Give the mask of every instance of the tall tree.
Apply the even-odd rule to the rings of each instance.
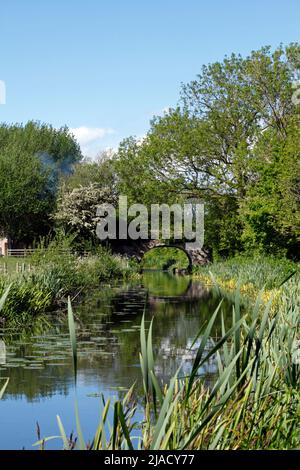
[[[2,235],[8,236],[14,241],[24,241],[29,242],[39,235],[44,235],[49,230],[50,226],[49,215],[53,208],[55,200],[55,195],[49,182],[49,170],[45,168],[37,157],[20,150],[14,150],[7,149],[1,152],[0,159],[0,231]]]
[[[204,66],[196,79],[182,87],[180,107],[152,120],[150,131],[141,143],[131,137],[120,145],[116,166],[119,177],[121,190],[139,202],[166,202],[190,196],[198,197],[206,201],[206,241],[213,244],[224,253],[229,254],[241,249],[243,228],[245,221],[245,213],[242,209],[245,198],[249,196],[249,190],[258,179],[258,172],[263,170],[256,162],[261,160],[258,149],[266,134],[272,133],[274,146],[276,140],[284,144],[288,137],[290,124],[299,111],[293,103],[292,96],[294,92],[293,84],[300,76],[300,45],[292,44],[286,47],[281,46],[273,52],[269,46],[253,52],[246,58],[235,55],[227,57],[223,61]],[[274,178],[279,178],[279,173],[274,172]]]
[[[55,206],[56,194],[58,187],[58,182],[61,174],[72,171],[73,164],[78,162],[82,157],[79,145],[70,134],[67,127],[56,129],[49,125],[35,122],[28,122],[25,126],[16,124],[12,125],[0,124],[0,231],[14,240],[28,242],[48,232],[53,224],[51,220],[51,214]]]
[[[295,257],[299,256],[300,244],[300,122],[294,119],[286,129],[286,136],[283,140],[271,129],[265,132],[255,150],[255,158],[252,162],[252,179],[248,186],[246,195],[240,206],[240,215],[244,225],[242,238],[247,247],[255,247],[259,250],[271,253],[280,253]]]

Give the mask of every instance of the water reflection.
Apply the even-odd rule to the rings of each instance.
[[[203,322],[208,321],[220,300],[218,296],[200,283],[191,280],[187,277],[179,277],[157,272],[148,272],[138,281],[121,285],[103,285],[94,296],[75,309],[78,344],[78,378],[79,394],[82,398],[80,403],[85,409],[86,416],[92,415],[96,406],[95,401],[87,398],[103,392],[107,395],[116,395],[116,389],[128,388],[133,382],[137,382],[137,389],[142,395],[142,386],[139,365],[140,337],[139,329],[142,315],[146,304],[146,325],[154,316],[153,335],[153,342],[157,374],[161,381],[167,381],[183,361],[182,375],[189,372],[193,354],[190,347]],[[43,403],[43,411],[54,421],[53,403],[61,405],[66,399],[69,405],[73,400],[73,379],[71,355],[66,317],[64,313],[51,319],[51,327],[45,331],[25,338],[16,331],[15,338],[10,331],[8,336],[5,331],[0,332],[0,377],[9,376],[10,380],[4,400],[0,405],[0,416],[6,416],[7,441],[11,448],[19,448],[29,440],[22,420],[15,416],[13,422],[19,426],[19,436],[15,435],[8,412],[10,402],[19,402],[22,409],[29,413],[28,406],[36,420],[40,411],[38,404]],[[199,371],[209,380],[215,374],[215,363],[213,360]],[[224,318],[230,318],[231,302],[225,300],[223,304]],[[221,330],[220,319],[216,324],[212,334],[217,337]],[[66,417],[71,420],[72,407]],[[3,446],[0,433],[0,448]],[[93,426],[88,421],[87,426]]]

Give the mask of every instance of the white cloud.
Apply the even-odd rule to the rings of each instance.
[[[70,133],[74,135],[75,138],[80,145],[83,155],[91,157],[95,157],[101,147],[102,142],[101,141],[107,136],[114,134],[116,132],[110,128],[102,128],[81,126],[76,128],[70,128]]]
[[[75,128],[71,128],[70,131],[75,137],[79,144],[84,146],[88,144],[97,140],[103,139],[106,135],[110,135],[114,133],[114,130],[109,128],[94,128],[82,126],[82,127]]]

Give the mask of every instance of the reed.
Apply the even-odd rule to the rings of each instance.
[[[299,309],[300,292],[298,280],[290,279],[281,293],[280,305],[272,310],[272,297],[267,304],[263,301],[263,289],[259,294],[253,307],[242,316],[240,308],[241,295],[238,288],[235,293],[231,327],[225,331],[221,302],[208,323],[203,326],[195,339],[201,340],[189,377],[181,377],[179,369],[168,384],[160,384],[155,372],[155,363],[152,346],[152,321],[147,333],[143,316],[141,327],[141,346],[140,361],[144,387],[143,422],[136,422],[137,404],[133,385],[122,400],[118,400],[113,403],[102,396],[102,416],[91,443],[86,445],[81,432],[78,408],[76,403],[77,439],[72,436],[68,438],[60,418],[57,417],[63,449],[115,450],[138,449],[168,450],[193,449],[299,449],[300,384],[300,361],[294,346],[298,344],[300,322]],[[198,376],[199,368],[213,356],[218,366],[218,371],[214,384],[209,388],[204,379]],[[70,335],[73,354],[75,382],[77,365],[76,338],[71,305],[69,301],[68,312]],[[210,333],[218,316],[222,316],[222,337],[212,345]],[[46,440],[40,440],[36,444],[43,448]]]
[[[222,302],[218,307],[207,324],[202,327],[197,336],[200,342],[191,373],[188,377],[180,377],[180,368],[168,384],[161,384],[156,376],[152,342],[152,321],[147,332],[143,316],[141,327],[141,350],[140,359],[144,388],[144,420],[140,423],[136,422],[137,404],[135,397],[135,384],[130,388],[124,398],[113,403],[102,396],[102,415],[92,441],[87,445],[81,428],[77,400],[75,406],[77,437],[67,435],[60,417],[57,417],[59,435],[41,439],[36,443],[42,450],[50,439],[61,439],[63,449],[115,450],[138,449],[226,449],[299,449],[300,390],[299,330],[300,322],[299,310],[300,298],[298,278],[291,278],[285,283],[278,308],[272,310],[272,298],[266,305],[263,301],[263,290],[259,293],[255,305],[243,316],[240,310],[240,291],[236,289],[231,326],[226,332],[222,315]],[[203,378],[198,376],[198,369],[213,355],[217,363],[218,373],[213,386],[208,387]],[[76,335],[72,308],[70,300],[68,306],[69,329],[73,355],[74,378],[76,386],[77,361]],[[219,314],[222,321],[222,337],[211,346],[210,332]],[[11,294],[10,286],[0,298],[0,313]],[[4,394],[9,380],[5,377],[0,385],[0,400]]]
[[[78,299],[99,287],[100,282],[110,279],[116,279],[130,276],[134,270],[133,266],[128,266],[126,260],[112,254],[104,248],[99,248],[96,254],[86,257],[80,258],[71,253],[62,254],[60,244],[51,248],[37,250],[31,259],[32,267],[30,271],[15,272],[4,275],[0,274],[0,296],[4,293],[8,286],[11,285],[10,295],[4,305],[2,312],[2,316],[8,326],[24,326],[39,315],[66,306],[68,296]]]

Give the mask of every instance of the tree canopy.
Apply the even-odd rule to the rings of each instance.
[[[25,126],[4,124],[0,125],[0,230],[2,234],[8,236],[15,241],[22,241],[29,242],[38,237],[47,233],[53,224],[51,220],[51,214],[55,206],[60,175],[72,171],[72,165],[79,161],[82,157],[79,145],[70,134],[67,127],[56,129],[49,125],[36,122],[28,122]]]
[[[299,151],[300,127],[299,100],[294,99],[296,83],[300,87],[300,45],[296,43],[274,49],[264,47],[246,57],[233,54],[222,61],[203,66],[199,75],[189,83],[182,85],[178,106],[152,119],[148,133],[142,140],[131,136],[124,140],[116,153],[103,154],[95,161],[83,160],[79,146],[67,128],[56,129],[49,125],[32,122],[22,125],[0,125],[0,227],[3,232],[18,239],[30,239],[50,229],[53,223],[88,238],[86,223],[90,229],[97,201],[116,199],[118,194],[125,194],[131,203],[153,204],[182,202],[191,197],[201,199],[205,205],[205,244],[218,255],[227,256],[246,250],[252,250],[282,254],[299,258],[300,239]]]
[[[299,241],[299,159],[297,145],[300,130],[299,111],[293,100],[294,86],[300,75],[300,45],[292,44],[286,47],[281,46],[274,51],[267,46],[245,58],[234,54],[223,61],[204,66],[196,79],[182,87],[180,101],[178,107],[152,120],[150,130],[141,143],[134,138],[127,138],[120,146],[116,163],[120,190],[129,194],[132,200],[146,203],[176,201],[192,196],[204,200],[206,207],[206,243],[214,248],[215,252],[226,255],[246,249],[252,249],[296,253]]]

